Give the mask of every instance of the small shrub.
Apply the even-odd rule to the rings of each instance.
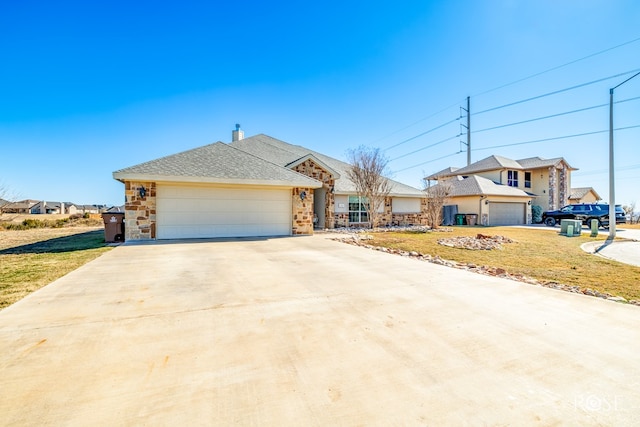
[[[532,211],[532,221],[537,224],[542,222],[542,214],[543,210],[541,206],[537,205],[533,205],[531,209]]]
[[[62,228],[65,224],[69,222],[69,220],[68,218],[65,218],[61,219],[57,219],[54,221],[51,222],[53,223],[49,226],[52,228]]]
[[[23,220],[22,224],[25,228],[23,229],[42,228],[46,227],[46,222],[36,219],[27,219]]]
[[[29,229],[28,226],[27,226],[22,223],[5,223],[4,226],[6,230],[25,230]]]

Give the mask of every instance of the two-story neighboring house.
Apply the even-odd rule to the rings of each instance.
[[[564,158],[545,159],[538,157],[515,160],[493,155],[462,168],[451,167],[426,177],[425,180],[436,180],[450,187],[449,204],[458,205],[458,212],[477,214],[481,224],[490,225],[523,224],[531,222],[531,205],[538,205],[544,210],[556,209],[569,203],[571,192],[571,172],[577,168],[572,168]]]

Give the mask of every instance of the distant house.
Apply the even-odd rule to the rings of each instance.
[[[124,213],[125,211],[125,206],[123,205],[119,205],[121,206],[113,206],[105,210],[105,212],[110,213]]]
[[[1,208],[2,213],[21,214],[29,214],[33,206],[39,202],[36,200],[31,200],[27,199],[27,200],[18,201],[14,202],[9,202],[3,205]]]
[[[486,158],[462,168],[451,167],[435,173],[425,178],[427,180],[436,180],[440,183],[446,183],[451,187],[450,204],[458,206],[458,212],[476,214],[480,223],[486,225],[526,224],[531,222],[531,205],[538,205],[544,210],[556,209],[569,203],[571,192],[571,172],[578,169],[572,167],[562,158],[545,159],[537,157],[515,160],[495,155]]]
[[[64,202],[48,201],[41,201],[33,205],[30,209],[30,214],[62,214],[66,213],[65,206]]]
[[[569,197],[569,204],[590,203],[596,203],[602,199],[596,191],[591,187],[583,187],[581,188],[572,188],[571,193]]]
[[[103,211],[105,207],[102,205],[87,205],[75,204],[71,204],[67,206],[66,213],[71,214],[95,214],[99,213]]]

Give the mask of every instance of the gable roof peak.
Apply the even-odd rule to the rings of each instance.
[[[174,182],[195,182],[249,184],[259,185],[302,186],[313,188],[317,188],[321,185],[319,181],[303,175],[240,149],[233,145],[220,142],[214,143],[119,170],[113,173],[114,178],[121,181],[139,179]]]

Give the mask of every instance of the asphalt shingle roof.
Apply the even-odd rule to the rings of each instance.
[[[356,192],[355,185],[348,178],[347,170],[351,167],[347,163],[301,146],[287,143],[263,134],[260,134],[227,144],[219,142],[143,163],[113,172],[113,177],[120,180],[136,179],[200,182],[260,183],[317,188],[321,186],[320,182],[290,169],[290,165],[310,155],[329,168],[338,175],[334,189],[335,193],[352,194]],[[391,187],[391,194],[398,196],[421,197],[425,194],[420,190],[390,179]]]
[[[561,157],[550,159],[544,159],[540,157],[532,157],[529,158],[517,160],[517,163],[521,165],[523,169],[533,169],[547,167],[556,166],[564,161],[571,170],[578,170],[573,168]]]
[[[453,172],[456,175],[465,175],[485,171],[508,168],[509,169],[522,169],[522,166],[514,160],[503,157],[501,156],[493,155],[486,158],[459,169]]]
[[[595,191],[592,187],[583,187],[579,188],[571,188],[570,193],[569,199],[581,199],[585,196],[592,190],[597,199],[600,199],[600,197]]]
[[[550,159],[544,159],[540,157],[533,157],[519,160],[515,160],[496,155],[493,155],[461,168],[450,167],[426,177],[426,179],[434,179],[454,176],[471,175],[477,173],[495,170],[507,169],[518,170],[527,170],[554,166],[558,166],[563,161],[570,170],[578,170],[569,165],[562,157]]]
[[[442,177],[448,177],[453,175],[461,168],[455,167],[447,167],[447,168],[432,174],[426,177],[425,179],[430,180],[436,180]]]
[[[114,178],[122,180],[126,179],[147,177],[147,179],[166,179],[172,181],[182,180],[186,181],[221,182],[305,186],[315,188],[320,186],[319,181],[293,171],[224,143],[219,142],[157,159],[113,172]]]
[[[509,186],[498,184],[488,179],[475,175],[464,178],[456,178],[443,181],[436,185],[450,185],[450,196],[472,196],[476,195],[480,196],[484,195],[489,196],[503,196],[526,197],[531,197],[529,194],[522,190]]]
[[[351,165],[347,163],[301,146],[290,144],[263,134],[259,134],[242,140],[231,143],[230,145],[284,167],[304,156],[311,154],[319,160],[338,173],[340,177],[335,183],[335,193],[352,194],[356,192],[355,185],[349,180],[347,172]],[[391,194],[420,197],[424,196],[422,190],[407,185],[390,179],[391,187]]]

